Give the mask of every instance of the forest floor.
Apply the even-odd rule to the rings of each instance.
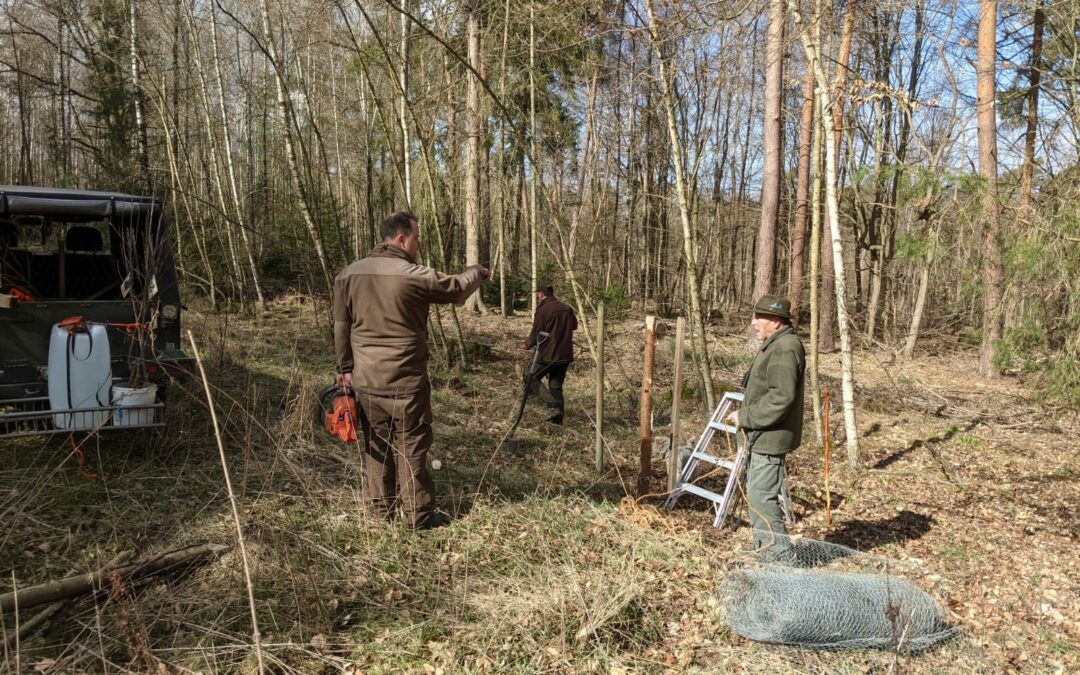
[[[516,409],[529,318],[462,317],[472,364],[465,369],[433,365],[436,479],[441,507],[455,516],[451,526],[422,533],[362,515],[356,449],[333,440],[313,424],[313,400],[331,379],[332,361],[326,305],[298,296],[275,301],[259,319],[193,309],[184,316],[199,345],[214,394],[247,543],[263,652],[271,672],[332,673],[987,672],[1080,672],[1079,443],[1078,413],[1039,402],[1031,387],[1015,377],[986,382],[976,376],[976,355],[946,344],[908,363],[877,347],[856,353],[858,431],[864,469],[854,473],[845,464],[838,355],[823,357],[822,381],[833,393],[832,523],[825,527],[823,456],[808,414],[804,445],[789,459],[797,532],[919,566],[926,589],[940,601],[959,635],[935,649],[916,655],[869,650],[820,652],[751,642],[731,632],[715,589],[739,565],[749,540],[747,529],[715,531],[702,502],[685,498],[673,513],[657,509],[657,500],[629,500],[637,477],[641,320],[619,319],[608,325],[606,471],[594,470],[594,371],[584,341],[567,380],[568,413],[564,429],[542,423],[541,409],[529,406],[513,453],[499,445]],[[205,541],[233,545],[237,538],[201,382],[197,376],[173,386],[165,433],[103,434],[85,440],[83,469],[67,439],[0,441],[0,593],[95,568],[125,550],[141,556]],[[35,672],[256,672],[250,613],[238,546],[217,559],[183,573],[148,578],[72,604],[44,631],[0,653],[0,670]],[[743,325],[714,326],[713,374],[720,389],[735,384],[750,360]],[[670,328],[656,345],[656,436],[668,433],[674,332]],[[692,444],[707,413],[688,363],[682,442]],[[654,488],[664,485],[660,450],[656,450]]]

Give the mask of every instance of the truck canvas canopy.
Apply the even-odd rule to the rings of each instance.
[[[185,368],[191,360],[180,350],[180,300],[168,224],[161,202],[157,198],[116,193],[39,187],[0,186],[0,435],[52,432],[41,424],[49,420],[47,389],[49,378],[50,333],[57,324],[74,316],[107,327],[112,377],[118,385],[136,373],[159,379]],[[42,413],[34,425],[25,424],[30,412]]]

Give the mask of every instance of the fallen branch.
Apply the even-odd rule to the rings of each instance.
[[[70,577],[0,595],[0,613],[12,612],[17,607],[21,610],[78,596],[84,594],[104,590],[109,579],[133,580],[161,572],[169,571],[195,564],[205,558],[218,555],[230,547],[224,545],[206,543],[173,551],[112,568],[104,567],[94,572]]]
[[[48,622],[63,609],[69,605],[71,597],[51,603],[38,613],[25,622],[20,623],[17,630],[8,631],[4,636],[2,641],[4,649],[16,646],[27,639]],[[131,556],[131,551],[126,551],[115,557],[99,570],[99,572],[107,571],[127,561]],[[75,573],[77,569],[73,569],[68,572],[69,576]]]

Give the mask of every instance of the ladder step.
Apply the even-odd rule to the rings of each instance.
[[[677,490],[679,490],[702,497],[713,502],[718,503],[722,502],[723,496],[690,483],[682,483],[677,486]]]
[[[692,452],[691,457],[699,460],[708,462],[712,464],[726,469],[730,471],[734,469],[734,463],[733,461],[721,459],[711,455],[701,452]]]
[[[718,422],[713,422],[708,425],[715,430],[722,431],[733,434],[737,433],[738,428],[734,426]]]

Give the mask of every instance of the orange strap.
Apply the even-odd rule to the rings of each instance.
[[[137,331],[149,331],[150,327],[148,324],[136,322],[103,322],[108,326],[120,329],[130,335]],[[69,332],[73,332],[78,329],[85,328],[87,321],[81,316],[75,316],[64,319],[58,323],[59,327],[68,329]]]
[[[35,302],[35,298],[28,292],[18,288],[13,287],[8,294],[20,302]]]
[[[61,328],[66,328],[69,333],[73,332],[81,328],[85,328],[86,322],[82,316],[74,316],[61,320],[57,325]]]
[[[137,331],[149,331],[151,327],[147,324],[136,322],[127,323],[117,322],[108,322],[107,325],[124,330],[129,335]]]

